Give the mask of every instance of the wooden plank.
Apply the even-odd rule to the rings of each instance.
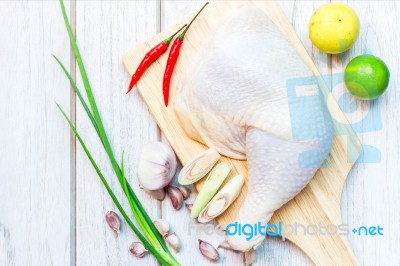
[[[340,223],[340,195],[346,177],[360,151],[358,140],[333,98],[315,66],[294,31],[279,5],[274,2],[265,2],[255,1],[251,2],[223,1],[209,6],[206,11],[198,17],[197,26],[187,35],[185,47],[181,52],[180,60],[177,64],[171,86],[172,88],[171,101],[173,102],[176,90],[174,89],[192,55],[200,48],[211,28],[217,24],[220,16],[229,9],[242,5],[254,5],[263,9],[272,20],[288,38],[316,76],[320,87],[328,97],[328,106],[335,120],[340,121],[334,125],[337,136],[334,140],[332,152],[327,162],[331,166],[321,168],[307,187],[292,201],[279,210],[272,219],[273,224],[279,221],[293,224],[297,222],[307,224],[320,222],[324,224]],[[155,117],[161,129],[169,140],[183,163],[188,161],[206,147],[190,139],[183,131],[172,108],[164,108],[161,92],[163,66],[167,57],[162,57],[144,75],[138,84],[138,89]],[[328,263],[339,258],[344,263],[356,263],[356,260],[345,238],[341,236],[332,236],[308,238],[306,239],[298,235],[290,235],[289,239],[298,245],[312,258],[315,263]],[[132,73],[146,51],[176,30],[180,25],[175,26],[151,39],[142,45],[124,55],[124,62],[128,72]],[[234,220],[240,205],[246,193],[246,185],[237,201],[221,216],[216,221],[226,224]],[[246,162],[223,158],[233,165],[236,172],[246,175]]]
[[[0,45],[0,78],[1,82],[0,113],[0,138],[1,142],[0,171],[0,265],[70,265],[70,138],[68,126],[54,104],[55,100],[69,112],[70,98],[69,83],[51,55],[53,53],[60,57],[68,69],[70,52],[58,1],[35,2],[27,1],[0,1],[0,34],[2,38]],[[66,3],[67,11],[70,3]]]
[[[126,173],[132,186],[151,217],[155,218],[160,216],[160,204],[155,200],[151,199],[138,188],[135,172],[140,151],[143,145],[149,141],[158,139],[158,132],[156,124],[136,91],[128,95],[125,94],[129,79],[120,61],[123,51],[143,41],[156,33],[156,1],[106,1],[78,1],[76,8],[77,12],[76,16],[77,38],[97,102],[116,156],[121,156],[123,150],[125,151]],[[76,222],[76,264],[81,265],[159,265],[150,254],[141,260],[129,255],[128,248],[131,242],[137,239],[124,222],[120,237],[116,238],[105,222],[104,217],[105,212],[109,210],[116,210],[81,148],[77,146],[77,188],[76,201],[77,205]],[[104,172],[125,208],[130,210],[106,156],[91,125],[79,103],[77,103],[77,126]],[[83,85],[78,77],[80,88]]]
[[[314,62],[327,84],[331,83],[330,76],[331,78],[331,57],[321,52],[313,46],[308,36],[308,22],[311,17],[313,12],[320,6],[330,1],[305,1],[305,2],[281,0],[280,4],[285,13],[285,14],[290,21],[298,36],[305,48],[312,58]],[[312,263],[307,256],[296,246],[289,241],[283,241],[277,238],[269,237],[264,245],[261,245],[256,251],[253,265],[309,265]]]
[[[224,236],[213,233],[214,234],[207,234],[206,229],[203,225],[194,223],[193,219],[188,214],[188,210],[184,207],[178,211],[175,210],[170,203],[169,199],[163,202],[163,218],[170,221],[172,227],[182,241],[182,250],[176,256],[182,265],[215,265],[215,264],[200,254],[198,247],[198,239],[201,239],[210,243],[216,247],[224,240]],[[162,31],[177,23],[179,21],[198,10],[204,3],[201,1],[162,1],[161,28]],[[220,256],[219,265],[240,265],[244,259],[242,254],[226,251],[222,249],[219,249]],[[196,197],[194,193],[187,201],[188,203],[192,203]]]
[[[399,224],[400,214],[398,207],[394,207],[389,203],[398,203],[400,192],[399,168],[400,160],[399,152],[400,142],[399,138],[400,122],[398,118],[400,97],[399,88],[400,84],[399,73],[400,60],[396,52],[400,41],[400,30],[396,21],[400,13],[400,3],[395,1],[348,1],[347,3],[353,8],[359,17],[361,26],[359,38],[350,51],[341,56],[333,56],[333,74],[343,72],[346,65],[352,58],[365,53],[371,53],[383,59],[387,65],[391,74],[389,87],[383,96],[372,102],[363,102],[356,100],[350,103],[345,96],[340,98],[343,106],[352,108],[347,108],[345,113],[350,122],[357,132],[363,144],[375,148],[375,154],[370,152],[366,157],[365,163],[357,163],[349,176],[343,193],[342,212],[344,222],[354,227],[379,225],[383,228],[384,236],[367,236],[349,235],[349,241],[362,265],[400,265],[400,255],[397,250],[400,244],[400,235],[396,233]],[[338,98],[345,88],[341,83],[342,79],[340,75],[333,88],[333,93]],[[372,160],[376,154],[380,154],[380,160]]]
[[[1,148],[3,155],[0,159],[0,211],[0,265],[68,265],[71,250],[69,236],[69,177],[68,128],[53,107],[53,100],[57,100],[69,112],[68,84],[57,66],[48,56],[49,51],[55,53],[68,65],[69,48],[57,2],[45,2],[0,1],[0,34],[7,37],[0,44],[0,79],[2,83],[2,94],[0,98]],[[359,132],[363,143],[379,148],[382,157],[379,164],[357,164],[350,174],[343,192],[342,212],[344,221],[352,225],[368,225],[379,224],[388,232],[396,232],[400,213],[386,202],[397,202],[400,188],[398,184],[399,145],[398,134],[400,130],[399,121],[392,118],[399,110],[396,104],[399,100],[398,85],[399,59],[392,54],[397,48],[399,30],[392,21],[399,14],[399,4],[392,2],[350,1],[360,18],[362,27],[360,37],[354,47],[342,59],[339,55],[333,57],[334,73],[340,73],[350,59],[369,50],[374,54],[383,58],[392,72],[390,88],[382,98],[369,106],[364,103],[355,111],[345,114],[352,124],[361,121],[361,128],[368,128],[382,120],[383,128],[376,131]],[[350,236],[350,242],[363,265],[395,265],[400,263],[400,255],[395,249],[400,243],[399,235],[389,233],[379,238]],[[307,32],[307,21],[311,6],[316,7],[322,3],[281,1],[282,6],[307,50],[311,54],[320,72],[325,75],[324,67],[330,65],[308,41]],[[255,265],[299,265],[307,262],[291,244],[270,237],[266,244],[257,249]],[[178,16],[194,12],[202,3],[181,2],[164,5]],[[184,250],[178,255],[186,263],[186,255],[192,256],[198,246],[186,242],[186,230],[176,229],[184,242]],[[180,226],[180,220],[187,221],[184,211],[174,212],[166,200],[167,217],[172,220],[173,227]],[[91,181],[86,186],[101,190],[97,177],[90,171]],[[141,11],[133,10],[134,24],[148,19],[141,16]],[[128,38],[134,37],[131,46],[146,37],[135,38],[127,29]],[[334,95],[339,99],[336,94],[342,90],[343,86],[334,87]],[[134,264],[147,261],[131,259],[126,261]],[[98,255],[93,247],[93,253],[87,254],[93,258]],[[113,264],[114,258],[99,264]],[[364,119],[365,115],[374,113],[372,119]],[[106,194],[96,200],[109,200]],[[89,201],[90,206],[97,207],[97,202]],[[231,265],[238,265],[241,260],[234,260]],[[107,63],[103,71],[112,69]],[[110,244],[106,252],[116,246]],[[143,130],[132,125],[133,130]],[[80,160],[87,160],[81,153]],[[100,243],[97,238],[93,237],[96,244]],[[80,110],[82,120],[86,119]],[[120,244],[120,249],[124,250],[125,246]],[[106,157],[101,157],[106,165]],[[111,256],[119,256],[118,251]],[[111,40],[104,40],[108,45]],[[120,13],[112,18],[117,19]],[[67,10],[70,3],[66,2]],[[98,154],[102,153],[99,147]]]

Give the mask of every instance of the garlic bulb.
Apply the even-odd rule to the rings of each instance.
[[[138,176],[140,184],[147,190],[157,190],[163,188],[168,185],[174,176],[176,171],[177,166],[177,162],[175,154],[171,147],[164,143],[160,142],[153,142],[146,144],[142,151],[138,167]]]

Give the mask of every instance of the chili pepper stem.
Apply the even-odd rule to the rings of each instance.
[[[187,24],[183,26],[171,36],[168,38],[162,41],[154,47],[148,51],[140,63],[132,77],[129,85],[126,94],[130,92],[134,86],[138,81],[142,75],[151,64],[156,60],[166,51],[167,51],[169,45],[174,36],[187,26]]]
[[[188,25],[186,24],[183,25],[183,26],[172,35],[163,41],[165,43],[168,45],[169,45],[173,38],[183,29]]]
[[[185,35],[187,31],[190,27],[191,25],[202,11],[209,3],[210,2],[206,2],[203,6],[196,14],[191,21],[184,31],[178,36],[178,40],[179,39],[183,41]]]
[[[167,61],[166,68],[164,73],[163,84],[163,89],[164,103],[166,107],[168,106],[169,98],[169,94],[171,78],[176,64],[178,59],[181,47],[182,46],[184,37],[187,31],[191,25],[198,16],[208,4],[208,1],[196,14],[193,18],[189,24],[181,34],[177,37],[172,45]]]

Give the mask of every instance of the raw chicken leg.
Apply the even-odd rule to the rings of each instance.
[[[260,221],[265,226],[275,211],[299,193],[308,183],[329,154],[333,135],[332,122],[321,93],[316,86],[314,91],[307,91],[305,96],[299,91],[290,91],[290,80],[296,79],[316,82],[311,72],[288,41],[268,17],[259,9],[247,7],[232,11],[222,21],[203,48],[193,60],[181,85],[174,106],[175,110],[187,134],[198,141],[204,143],[230,158],[247,159],[249,172],[249,188],[247,196],[236,220],[242,224],[254,224]],[[234,249],[245,251],[260,243],[264,237],[259,235],[247,240],[247,236],[232,235],[227,240]]]

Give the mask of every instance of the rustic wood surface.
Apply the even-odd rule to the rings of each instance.
[[[65,32],[63,22],[60,18],[60,10],[58,2],[0,1],[0,84],[1,91],[0,102],[0,220],[0,265],[66,265],[70,263],[71,243],[70,239],[71,215],[75,210],[71,208],[70,201],[75,195],[71,185],[71,166],[70,135],[68,126],[57,111],[55,101],[64,106],[66,111],[70,112],[70,97],[69,84],[51,56],[53,52],[65,60],[66,67],[70,67],[70,54],[67,34],[59,34]]]
[[[79,146],[75,147],[66,125],[55,108],[54,101],[58,101],[66,110],[76,114],[78,128],[116,189],[119,190],[105,156],[81,107],[70,94],[67,81],[51,57],[51,53],[56,54],[74,71],[74,65],[57,2],[0,1],[0,33],[3,37],[0,43],[0,79],[1,83],[0,110],[1,131],[0,188],[0,265],[127,265],[153,265],[158,263],[148,255],[143,261],[130,256],[126,248],[135,237],[125,226],[121,235],[116,239],[104,223],[104,213],[114,207]],[[380,161],[373,163],[358,163],[349,175],[342,197],[342,219],[352,227],[378,225],[384,228],[384,236],[349,236],[350,243],[361,265],[398,265],[400,261],[399,253],[400,237],[396,230],[400,219],[398,205],[400,190],[398,175],[400,123],[396,116],[399,112],[398,72],[400,63],[397,54],[400,29],[395,25],[400,12],[400,4],[393,1],[352,1],[348,3],[356,10],[361,22],[360,36],[353,48],[342,56],[325,56],[312,46],[307,35],[307,24],[313,10],[325,2],[315,1],[299,2],[281,1],[282,6],[321,73],[332,85],[332,90],[344,107],[348,106],[346,115],[355,128],[363,143],[377,148],[381,156]],[[153,119],[136,91],[127,98],[123,93],[129,80],[120,61],[123,52],[154,35],[158,30],[173,24],[198,8],[203,3],[196,1],[136,1],[84,2],[66,2],[67,9],[70,5],[78,40],[99,105],[116,154],[126,153],[128,175],[134,183],[138,152],[148,141],[162,138]],[[345,65],[352,57],[366,52],[372,53],[384,59],[392,73],[389,91],[378,100],[368,104],[357,101],[347,102],[345,97],[339,98],[344,86],[334,74],[342,72]],[[199,255],[196,244],[197,235],[188,236],[188,216],[183,209],[176,213],[166,200],[161,205],[141,194],[147,209],[153,217],[161,216],[171,221],[173,228],[181,238],[184,249],[176,256],[186,265],[204,265],[208,262]],[[292,244],[270,237],[255,253],[256,265],[308,265],[311,261]],[[245,257],[228,252],[223,254],[222,265],[243,265]],[[212,242],[219,240],[207,239]]]
[[[345,119],[344,115],[331,95],[327,95],[330,91],[323,79],[319,78],[319,86],[328,100],[327,106],[335,120],[340,122],[334,124],[335,136],[330,156],[306,188],[291,201],[277,211],[271,219],[271,223],[277,224],[281,222],[285,224],[320,224],[326,226],[333,224],[341,224],[340,205],[341,194],[346,177],[360,153],[360,143],[351,127]],[[179,82],[183,79],[187,68],[191,60],[201,48],[213,29],[220,23],[220,17],[229,10],[248,5],[260,8],[276,25],[290,42],[296,51],[316,76],[320,77],[319,73],[284,13],[278,2],[244,1],[224,1],[210,4],[198,18],[192,28],[187,32],[178,63],[175,68],[173,78],[171,82],[171,100],[173,104]],[[166,108],[163,103],[162,92],[162,78],[167,56],[162,56],[145,74],[139,81],[136,88],[155,118],[162,132],[171,144],[183,165],[207,148],[188,137],[184,131],[172,107]],[[346,238],[339,235],[311,236],[299,234],[287,235],[287,239],[295,244],[310,257],[314,264],[330,264],[335,263],[347,265],[357,264],[357,260],[354,256]],[[133,74],[135,70],[148,50],[156,45],[169,36],[186,22],[181,21],[124,54],[123,61],[129,74]],[[226,225],[235,221],[238,212],[247,194],[247,180],[239,196],[228,210],[215,219],[218,224]],[[247,179],[247,162],[228,158],[222,158],[234,167],[228,179],[239,173]],[[202,181],[195,183],[196,191],[200,188]]]

